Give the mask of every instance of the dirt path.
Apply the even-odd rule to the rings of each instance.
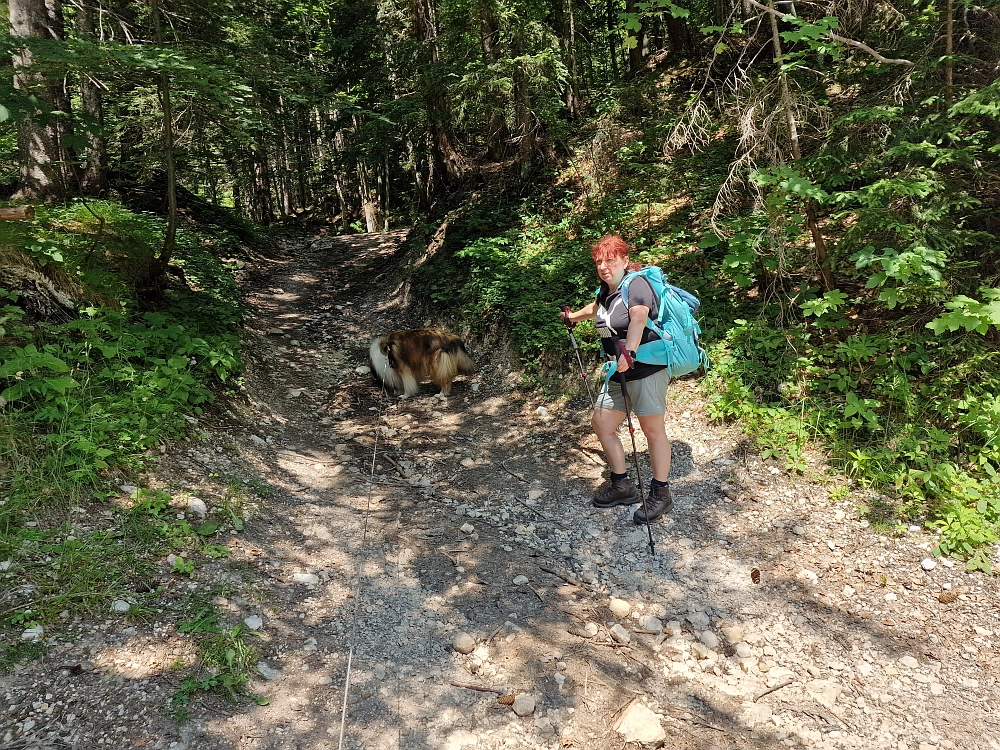
[[[930,571],[920,567],[934,540],[920,531],[876,537],[856,515],[861,497],[787,475],[747,451],[739,431],[708,422],[695,382],[672,383],[667,426],[673,441],[673,512],[655,528],[656,555],[648,554],[645,529],[632,524],[626,510],[597,511],[588,504],[604,465],[583,404],[526,401],[499,364],[471,347],[481,371],[441,400],[429,384],[409,402],[385,397],[370,376],[358,374],[373,334],[425,324],[391,294],[400,273],[393,255],[402,235],[388,234],[291,244],[286,258],[252,267],[247,275],[251,361],[243,401],[196,425],[197,440],[176,444],[150,479],[178,497],[195,496],[251,515],[246,531],[229,540],[229,556],[182,579],[163,566],[164,598],[183,592],[212,601],[226,613],[225,627],[258,626],[262,676],[252,685],[269,705],[233,706],[209,695],[192,702],[180,726],[169,718],[169,699],[194,658],[193,642],[163,610],[140,622],[80,623],[66,642],[0,681],[0,750],[25,747],[309,750],[338,747],[349,655],[344,747],[389,750],[400,748],[622,748],[626,738],[614,728],[622,717],[669,748],[776,748],[781,747],[1000,750],[996,647],[1000,641],[996,582],[939,560]],[[472,653],[455,650],[466,639]]]

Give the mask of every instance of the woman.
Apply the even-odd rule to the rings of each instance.
[[[594,302],[575,312],[564,312],[563,317],[570,324],[587,319],[594,319],[605,353],[617,359],[617,372],[598,397],[592,420],[592,426],[601,443],[611,470],[611,483],[594,496],[593,506],[603,508],[640,503],[639,487],[628,477],[625,451],[616,431],[626,415],[626,405],[620,381],[624,378],[630,404],[648,444],[653,477],[644,507],[636,510],[632,519],[639,524],[657,519],[670,509],[672,502],[668,482],[671,458],[671,449],[664,422],[669,374],[665,365],[652,365],[634,361],[635,350],[657,335],[646,328],[647,317],[657,314],[657,299],[648,281],[640,276],[633,278],[628,287],[628,307],[623,302],[619,286],[628,271],[639,268],[638,264],[630,264],[628,245],[618,235],[607,235],[596,243],[591,251],[601,282],[601,288]],[[630,367],[627,359],[619,354],[619,340],[633,359],[634,365]]]

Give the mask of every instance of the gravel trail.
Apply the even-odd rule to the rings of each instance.
[[[195,659],[193,640],[165,615],[75,623],[58,636],[46,656],[0,678],[0,749],[129,747],[183,750],[315,750],[338,747],[350,658],[343,747],[372,749],[630,748],[846,748],[1000,750],[997,582],[944,559],[927,563],[934,538],[919,529],[879,536],[857,515],[865,496],[823,476],[820,456],[806,477],[792,476],[755,454],[738,428],[710,422],[695,380],[671,384],[666,427],[673,444],[673,511],[653,528],[657,554],[649,555],[645,528],[633,525],[627,509],[596,511],[588,500],[602,479],[603,460],[583,400],[548,402],[519,390],[499,355],[469,345],[480,372],[457,382],[446,400],[429,384],[408,401],[386,396],[364,367],[371,336],[429,323],[406,304],[397,252],[403,233],[288,242],[282,258],[251,263],[245,272],[250,361],[241,399],[220,406],[193,427],[199,437],[172,445],[145,483],[216,505],[233,501],[235,486],[259,488],[240,502],[250,519],[244,533],[231,535],[228,557],[202,565],[189,580],[160,569],[164,597],[199,594],[224,612],[224,627],[254,627],[262,658],[253,687],[269,704],[234,705],[210,694],[196,699],[179,718],[169,700]],[[462,321],[431,321],[459,332]]]

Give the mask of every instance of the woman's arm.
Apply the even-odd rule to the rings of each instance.
[[[640,344],[642,336],[650,310],[650,307],[640,305],[629,306],[629,318],[630,318],[625,340],[625,349],[632,351],[636,351]],[[624,371],[630,368],[624,357],[619,356],[618,361],[618,371]]]
[[[597,306],[597,302],[595,301],[577,311],[569,311],[568,316],[569,322],[574,323],[583,320],[588,320],[596,318]]]

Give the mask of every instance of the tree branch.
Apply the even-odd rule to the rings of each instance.
[[[861,50],[869,54],[879,62],[885,64],[903,65],[905,66],[914,67],[915,63],[910,60],[887,58],[869,46],[861,42],[847,38],[831,32],[826,32],[826,36],[830,39]],[[777,17],[783,17],[788,14],[781,12],[760,3],[755,0],[746,0],[750,5]]]

